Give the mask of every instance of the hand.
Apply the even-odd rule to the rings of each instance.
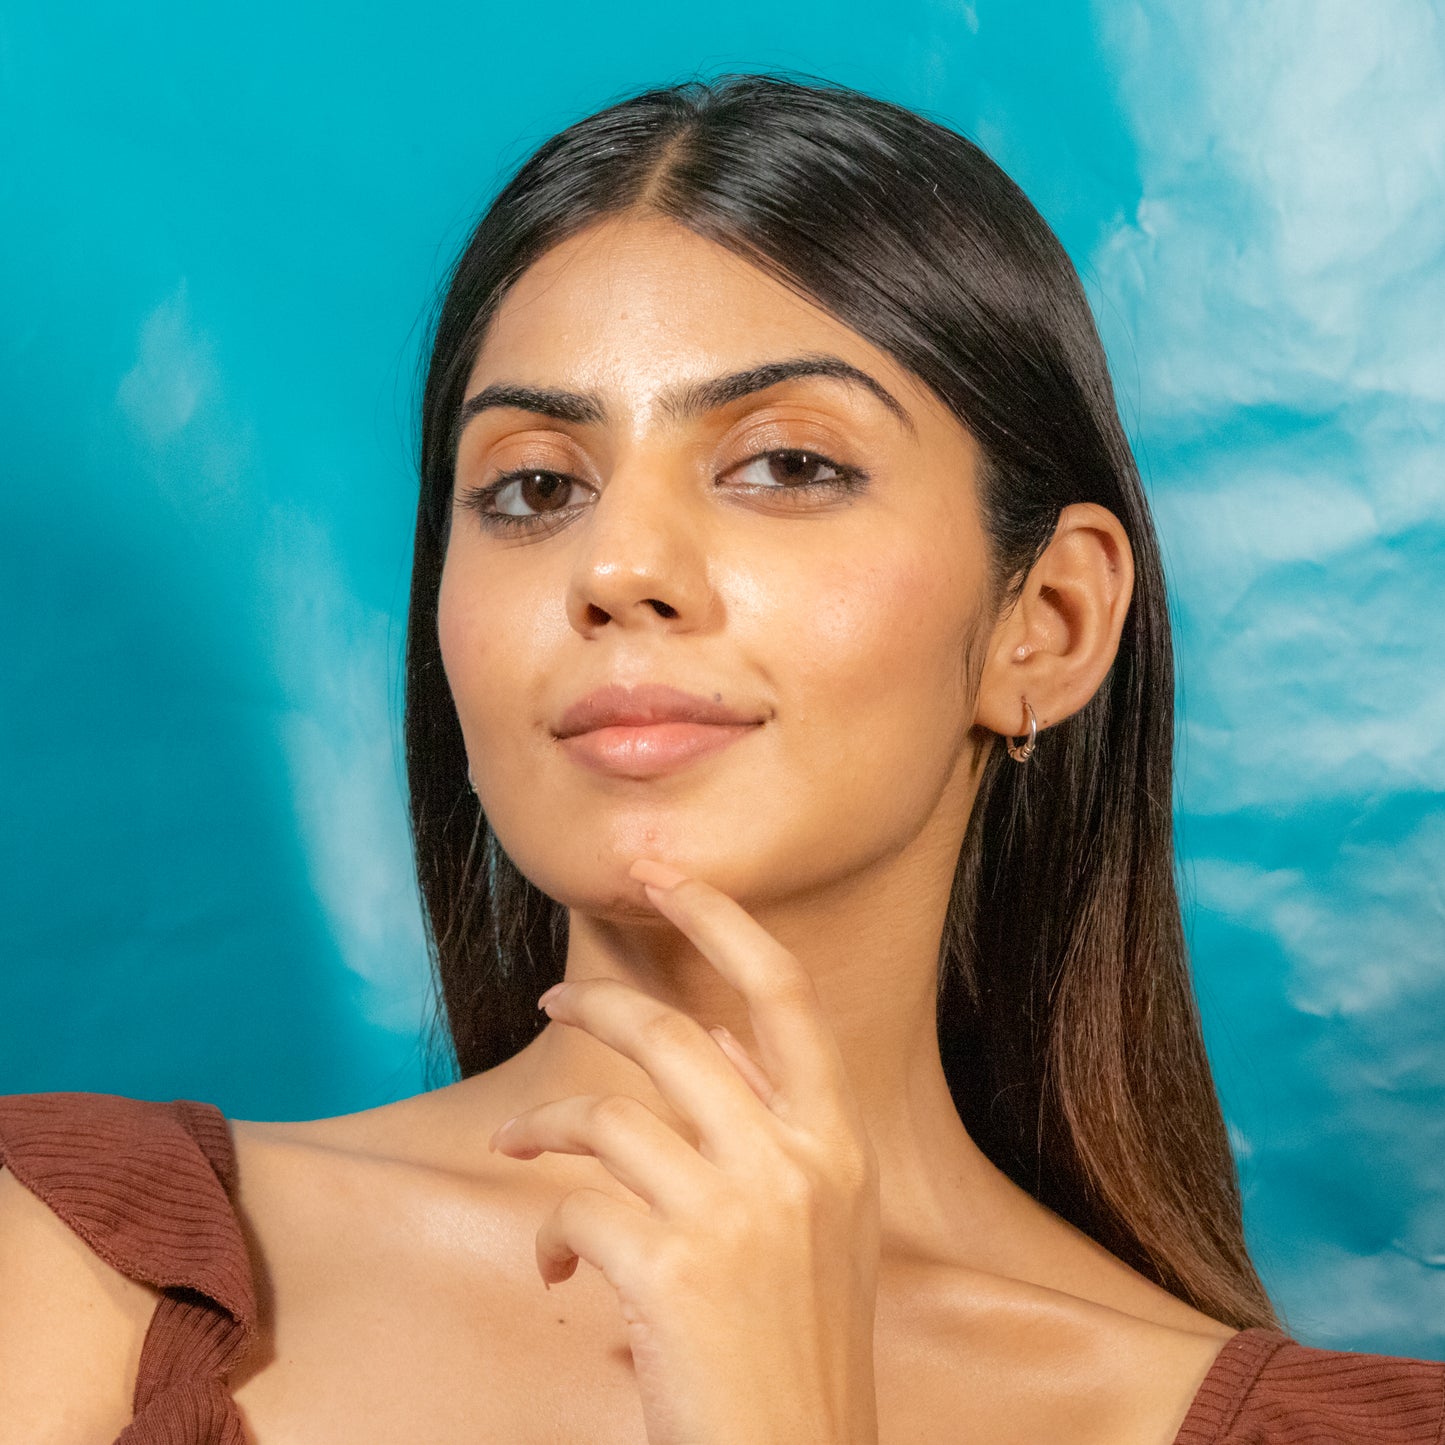
[[[542,996],[551,1020],[584,1029],[645,1069],[667,1104],[696,1131],[696,1149],[647,1105],[629,1096],[570,1097],[535,1106],[501,1126],[491,1141],[499,1152],[530,1159],[545,1151],[591,1155],[640,1199],[638,1205],[586,1187],[567,1193],[537,1233],[537,1263],[546,1285],[569,1279],[581,1258],[599,1269],[617,1292],[630,1343],[650,1445],[876,1445],[873,1335],[880,1238],[877,1161],[837,1045],[808,972],[734,900],[699,880],[641,859],[631,869],[655,907],[681,930],[745,1001],[761,1060],[753,1061],[726,1029],[711,1033],[689,1015],[615,979],[591,979],[562,984]]]

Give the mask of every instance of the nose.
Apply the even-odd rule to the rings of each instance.
[[[632,629],[655,627],[684,632],[706,627],[716,604],[709,579],[704,508],[692,492],[696,484],[654,458],[638,453],[619,459],[596,500],[576,525],[582,537],[569,581],[567,611],[572,627],[583,636],[592,636],[605,626]]]

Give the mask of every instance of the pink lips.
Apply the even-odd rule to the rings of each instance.
[[[713,698],[692,694],[659,684],[644,684],[634,687],[610,685],[585,696],[566,710],[555,731],[563,747],[575,761],[597,771],[634,778],[654,777],[726,747],[765,721],[758,713],[730,707]]]

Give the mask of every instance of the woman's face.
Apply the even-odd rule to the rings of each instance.
[[[938,847],[950,877],[977,779],[968,664],[987,640],[985,544],[977,506],[974,441],[926,388],[858,334],[727,250],[664,218],[609,219],[554,248],[518,280],[497,312],[468,380],[467,398],[499,386],[573,394],[571,402],[515,395],[474,411],[460,435],[449,543],[439,597],[439,643],[482,805],[504,848],[531,882],[568,906],[599,914],[649,914],[626,870],[642,854],[676,864],[747,904],[843,883],[910,849]],[[758,722],[728,733],[725,747],[658,769],[622,761],[601,769],[556,734],[568,708],[598,687],[662,683],[725,705]],[[801,358],[844,363],[877,384],[817,374],[704,389],[718,379]]]

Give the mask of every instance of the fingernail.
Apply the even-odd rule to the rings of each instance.
[[[649,859],[637,859],[630,868],[630,875],[638,881],[667,889],[671,889],[687,879],[687,875],[668,865]]]

